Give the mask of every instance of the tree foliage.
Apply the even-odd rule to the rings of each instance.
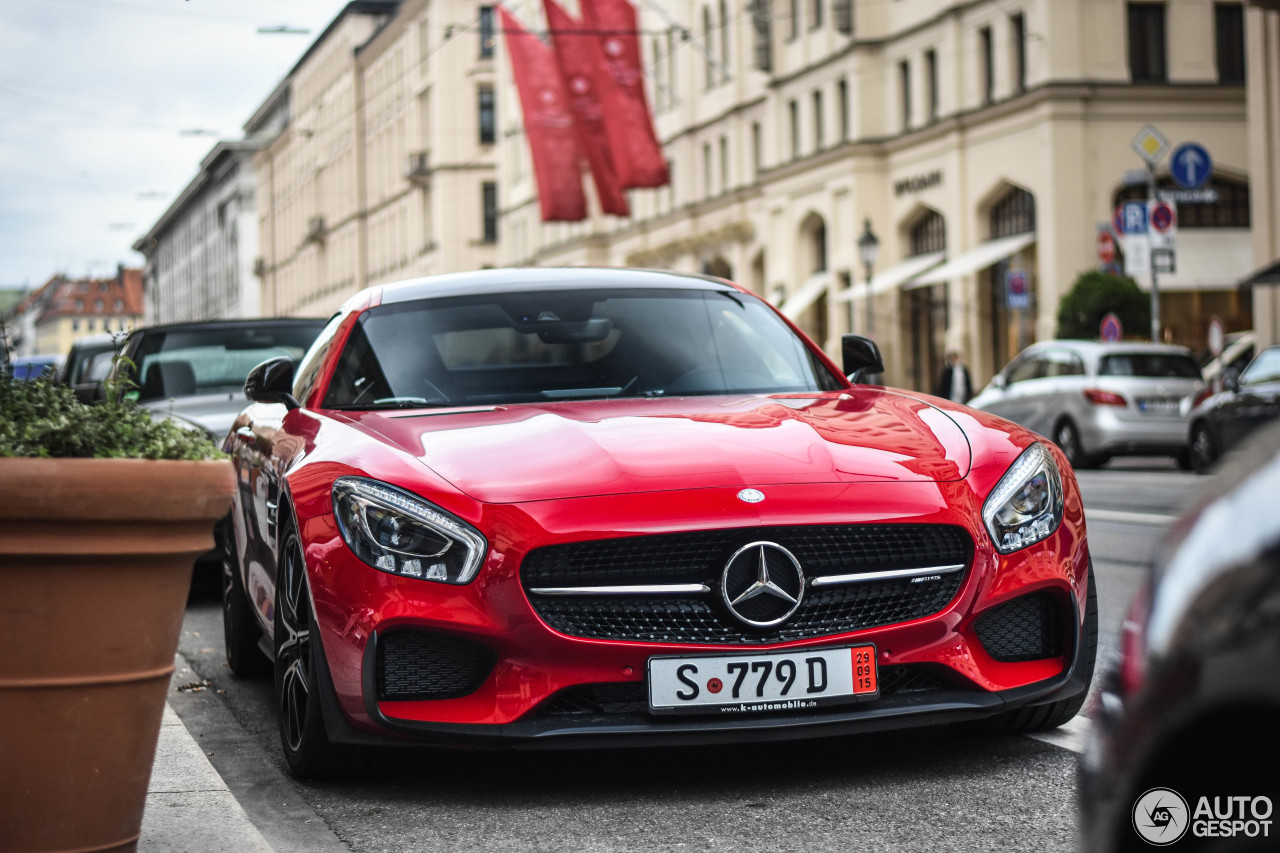
[[[1127,335],[1144,335],[1150,326],[1150,298],[1132,279],[1097,271],[1086,271],[1078,277],[1072,287],[1061,299],[1057,316],[1057,337],[1069,339],[1098,339],[1101,320],[1109,313],[1116,313]]]

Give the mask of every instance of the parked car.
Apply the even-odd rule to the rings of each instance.
[[[1009,419],[1054,440],[1076,468],[1097,467],[1117,455],[1168,455],[1189,466],[1187,439],[1188,405],[1183,402],[1204,388],[1199,367],[1188,348],[1144,343],[1109,343],[1074,340],[1052,340],[1031,345],[1010,362],[969,405]]]
[[[253,366],[271,357],[286,357],[296,364],[324,325],[324,320],[296,318],[209,321],[142,327],[129,334],[121,350],[123,356],[109,376],[135,385],[130,396],[155,413],[206,431],[220,443],[244,404],[244,382]]]
[[[10,359],[11,379],[23,381],[36,379],[46,375],[52,377],[56,375],[62,363],[63,355],[37,355],[35,356],[18,356]]]
[[[82,399],[91,400],[95,395],[96,388],[109,374],[119,341],[111,333],[101,333],[82,337],[74,341],[57,376],[58,382],[75,388]]]
[[[661,272],[578,268],[492,270],[422,279],[364,291],[345,303],[297,369],[285,358],[255,367],[245,386],[251,400],[226,441],[239,481],[224,586],[225,652],[237,675],[273,667],[281,741],[295,775],[340,773],[353,745],[407,743],[550,746],[679,744],[800,738],[966,720],[1005,731],[1056,727],[1075,715],[1088,690],[1094,664],[1097,615],[1081,497],[1070,467],[1060,450],[1013,423],[945,401],[850,382],[846,377],[883,372],[879,351],[868,339],[845,337],[843,372],[763,300],[721,279]]]
[[[1152,843],[1178,850],[1274,850],[1278,834],[1273,809],[1280,799],[1280,625],[1280,514],[1274,509],[1280,488],[1280,427],[1272,426],[1254,437],[1247,450],[1225,466],[1200,506],[1179,522],[1123,623],[1119,661],[1105,673],[1081,765],[1082,851],[1148,850]]]
[[[1280,345],[1263,348],[1238,377],[1228,374],[1224,391],[1201,400],[1190,416],[1189,438],[1193,468],[1200,473],[1208,473],[1223,454],[1236,447],[1248,435],[1262,425],[1280,416]]]

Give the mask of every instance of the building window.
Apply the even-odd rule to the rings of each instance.
[[[483,182],[482,187],[483,227],[483,243],[496,243],[498,238],[498,211],[497,184],[493,182]]]
[[[936,50],[927,50],[925,56],[927,91],[928,119],[930,123],[937,121],[939,113],[938,72]]]
[[[1014,76],[1015,92],[1024,92],[1026,88],[1026,42],[1025,19],[1022,14],[1017,14],[1010,17],[1010,34],[1012,53],[1012,68]]]
[[[703,48],[705,61],[705,88],[710,89],[715,83],[715,75],[714,54],[712,44],[712,21],[710,9],[704,5],[702,9]]]
[[[911,125],[912,106],[911,101],[911,85],[910,64],[908,60],[902,60],[899,65],[901,114],[902,130],[909,130]]]
[[[799,108],[797,100],[792,100],[788,102],[789,116],[790,142],[790,149],[791,159],[794,160],[800,156],[800,135]]]
[[[810,11],[809,30],[815,30],[822,27],[824,18],[824,0],[811,0],[810,7]]]
[[[990,27],[985,27],[979,30],[979,54],[981,65],[981,81],[984,105],[994,102],[994,61],[992,37],[992,31]]]
[[[492,86],[485,85],[478,88],[478,106],[479,142],[483,145],[493,145],[496,140],[495,102],[495,94]]]
[[[801,9],[800,0],[789,0],[789,40],[794,40],[798,38],[800,31],[800,25]]]
[[[756,70],[768,72],[772,70],[771,29],[771,17],[769,5],[769,0],[752,0],[751,9],[753,36],[753,65]]]
[[[494,51],[495,36],[494,21],[494,10],[492,6],[480,6],[478,27],[479,39],[479,57],[483,59],[492,58]]]
[[[114,309],[117,313],[123,311],[124,305],[122,299],[115,299],[114,302]]]
[[[813,93],[812,100],[814,114],[813,119],[815,150],[821,150],[823,146],[825,134],[824,121],[824,113],[823,94],[819,89]]]
[[[677,93],[677,54],[675,29],[671,28],[667,33],[666,57],[668,65],[667,69],[668,103],[674,106],[676,101]]]
[[[911,227],[909,236],[910,246],[910,255],[913,256],[946,251],[946,241],[945,222],[941,214],[935,211],[928,211],[916,224]]]
[[[722,192],[726,192],[730,187],[730,169],[728,143],[728,137],[723,135],[719,139],[720,186]]]
[[[752,161],[754,174],[758,176],[763,168],[763,161],[762,130],[760,122],[753,122],[751,126]]]
[[[1127,7],[1128,29],[1128,49],[1131,80],[1135,83],[1161,83],[1167,81],[1165,19],[1165,3],[1129,3]]]
[[[853,32],[853,5],[852,0],[833,0],[832,8],[834,25],[839,33],[850,36]]]
[[[724,71],[724,79],[727,80],[730,63],[730,45],[732,30],[728,13],[727,0],[719,0],[719,23],[721,30],[721,46],[719,59]]]
[[[1029,192],[1020,188],[1012,188],[992,206],[989,218],[990,235],[992,239],[1035,231],[1035,205],[1034,196]]]
[[[71,322],[71,328],[73,332],[78,332],[80,328],[80,320],[77,318],[73,318]]]
[[[710,143],[704,143],[702,147],[703,161],[703,192],[704,196],[709,197],[713,194],[712,179],[713,172],[712,165],[712,149]]]
[[[655,111],[662,111],[665,105],[664,101],[665,87],[663,80],[664,68],[662,53],[662,43],[660,37],[655,37],[652,41],[654,96]]]
[[[1219,83],[1226,85],[1241,85],[1245,83],[1245,55],[1243,6],[1237,3],[1217,3],[1215,7],[1216,41],[1216,54]]]
[[[850,130],[850,116],[848,98],[848,82],[842,78],[837,84],[837,104],[840,138],[842,142],[849,140]]]

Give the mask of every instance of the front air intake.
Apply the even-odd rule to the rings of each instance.
[[[1052,594],[1040,592],[1017,598],[986,611],[979,617],[974,626],[978,639],[992,658],[1002,662],[1019,662],[1059,657],[1062,653],[1062,623],[1059,606]]]
[[[449,635],[428,632],[400,630],[378,638],[376,666],[378,700],[432,700],[457,698],[474,692],[488,677],[496,662],[496,654],[484,645]]]

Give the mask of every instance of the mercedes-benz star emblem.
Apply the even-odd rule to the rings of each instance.
[[[748,503],[759,503],[765,500],[765,494],[759,490],[750,488],[740,490],[737,494],[738,499]]]
[[[722,576],[721,593],[725,604],[733,615],[743,623],[755,627],[770,627],[783,623],[799,608],[804,592],[804,576],[799,562],[791,552],[776,543],[759,541],[743,546],[727,562]]]

